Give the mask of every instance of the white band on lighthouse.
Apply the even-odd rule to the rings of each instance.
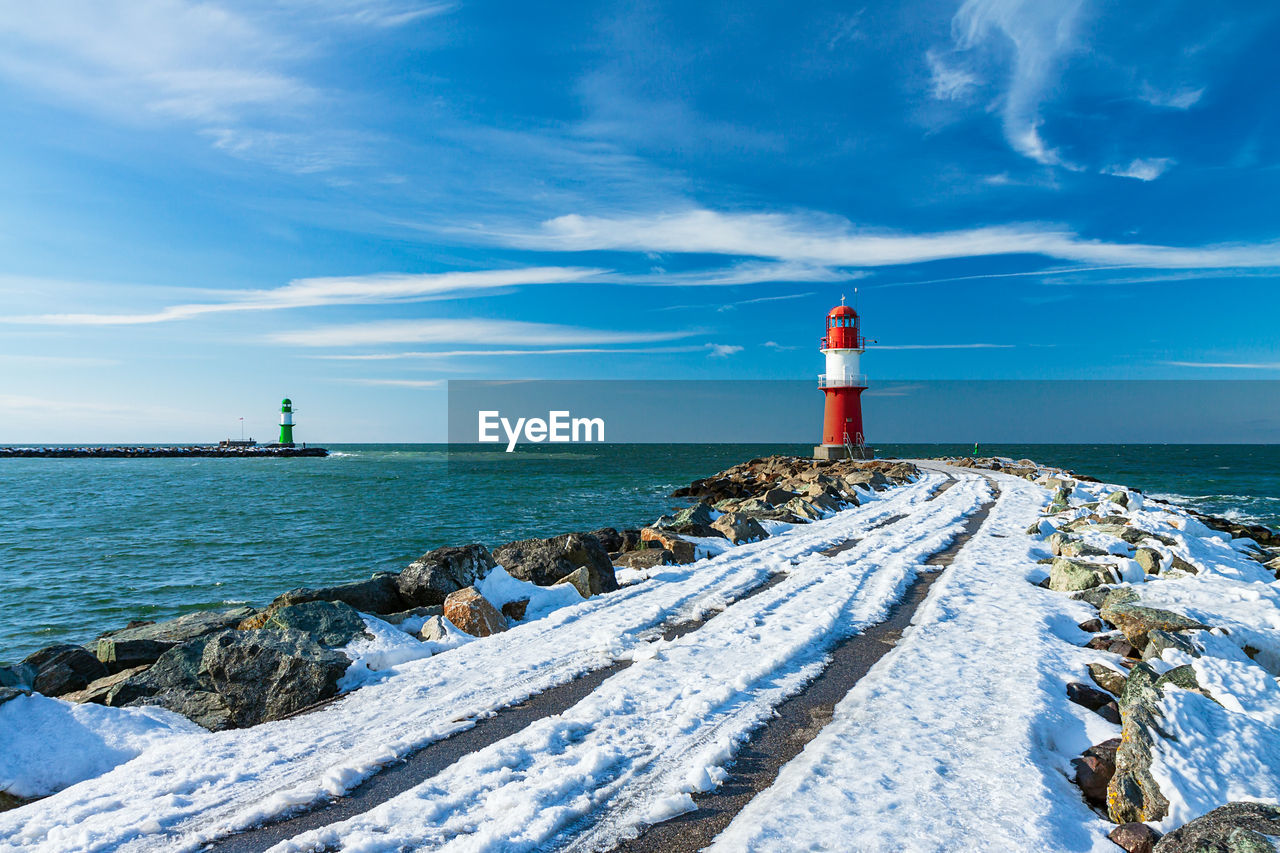
[[[849,349],[834,349],[825,351],[826,359],[826,376],[830,379],[843,379],[847,377],[855,377],[860,375],[860,351]]]
[[[280,423],[282,425],[293,425],[293,418],[291,412],[281,412]]]

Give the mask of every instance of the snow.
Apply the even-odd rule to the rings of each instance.
[[[696,631],[669,642],[655,641],[633,655],[633,665],[611,677],[575,706],[466,757],[429,780],[363,814],[278,845],[276,851],[298,851],[329,847],[350,852],[395,849],[604,849],[651,822],[667,819],[694,807],[690,793],[707,789],[725,778],[723,767],[750,732],[770,718],[774,707],[806,684],[825,666],[828,651],[841,638],[883,619],[928,556],[946,546],[990,491],[983,480],[972,477],[903,519],[865,534],[856,546],[831,557],[812,552],[798,558],[781,582],[718,613]],[[584,830],[572,825],[583,813],[605,809],[605,818]]]
[[[793,563],[867,531],[879,523],[922,506],[943,477],[937,473],[825,520],[792,528],[769,539],[740,546],[692,566],[663,567],[642,583],[552,611],[542,618],[517,624],[509,631],[424,658],[395,663],[391,635],[374,632],[368,673],[387,663],[392,672],[314,713],[246,729],[184,738],[181,746],[160,742],[130,762],[25,807],[0,814],[0,850],[196,850],[206,841],[345,793],[378,770],[425,745],[473,725],[475,719],[611,663],[652,640],[665,624],[697,618],[719,609]],[[371,659],[375,653],[391,654],[380,662]]]
[[[582,595],[570,583],[543,587],[511,577],[500,565],[490,571],[475,587],[488,600],[499,608],[510,602],[528,599],[528,606],[523,621],[540,618],[561,608],[583,603]]]
[[[934,584],[900,641],[841,699],[833,718],[712,843],[710,851],[1006,849],[1111,853],[1110,824],[1083,803],[1070,761],[1088,746],[1118,735],[1120,728],[1065,698],[1069,681],[1089,682],[1088,663],[1117,664],[1114,654],[1082,648],[1088,637],[1076,624],[1097,614],[1093,607],[1034,585],[1045,576],[1043,540],[1064,521],[1094,512],[1082,507],[1042,519],[1050,489],[1009,475],[924,464],[919,481],[880,493],[860,490],[861,505],[807,525],[764,522],[772,538],[732,548],[723,538],[696,540],[704,559],[690,565],[616,571],[622,590],[584,600],[571,586],[535,587],[497,568],[477,586],[496,605],[528,598],[526,618],[493,638],[471,638],[449,625],[445,640],[426,644],[375,616],[363,616],[369,633],[343,649],[354,661],[341,686],[347,695],[313,713],[244,730],[210,734],[165,711],[77,706],[36,696],[0,705],[0,784],[53,795],[0,816],[0,851],[197,850],[208,841],[341,795],[383,767],[498,710],[614,662],[629,662],[569,709],[534,722],[364,813],[283,841],[275,850],[604,850],[652,825],[697,808],[696,797],[725,783],[742,743],[823,669],[836,642],[877,622],[998,485],[1002,492],[983,525]],[[1151,664],[1162,671],[1188,663],[1213,699],[1169,686],[1159,706],[1173,741],[1156,740],[1152,772],[1172,806],[1164,832],[1231,799],[1280,800],[1280,583],[1252,558],[1248,544],[1209,529],[1183,511],[1130,491],[1128,510],[1104,500],[1121,486],[1080,482],[1071,488],[1072,503],[1103,501],[1097,511],[1174,542],[1144,541],[1162,555],[1162,573],[1148,577],[1131,557],[1135,548],[1098,530],[1079,532],[1149,605],[1185,613],[1218,629],[1194,634],[1198,657],[1171,648]],[[661,628],[699,618],[701,627],[668,641]],[[1170,570],[1175,555],[1196,567],[1196,574]]]
[[[785,767],[771,787],[753,799],[708,849],[712,851],[842,849],[877,850],[1115,850],[1105,836],[1109,826],[1085,806],[1071,781],[1070,759],[1092,743],[1117,735],[1119,728],[1065,699],[1065,682],[1082,679],[1086,665],[1098,655],[1075,646],[1086,638],[1074,625],[1093,613],[1089,607],[1027,583],[1038,549],[1024,531],[1044,503],[1046,491],[1025,481],[994,474],[1003,492],[987,521],[932,588],[900,642],[838,704],[833,721]]]
[[[176,739],[189,740],[188,736],[205,731],[182,716],[160,708],[112,708],[96,705],[79,705],[35,694],[15,698],[0,706],[0,790],[25,798],[42,797],[78,782],[98,776],[132,759],[154,745]]]

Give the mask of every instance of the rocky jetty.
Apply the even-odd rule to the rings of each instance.
[[[351,659],[342,650],[358,638],[369,638],[365,615],[399,627],[425,643],[443,643],[456,632],[486,638],[526,619],[529,598],[491,603],[477,587],[499,566],[512,578],[540,587],[572,587],[582,599],[619,590],[619,573],[638,575],[696,561],[731,546],[767,539],[772,525],[805,523],[859,503],[859,490],[879,490],[911,480],[918,472],[907,463],[820,461],[781,456],[755,459],[676,491],[671,497],[696,500],[640,529],[603,529],[509,542],[491,549],[479,543],[433,549],[403,569],[332,586],[287,590],[264,608],[241,607],[192,613],[160,623],[140,621],[106,633],[86,645],[58,644],[41,649],[16,665],[0,667],[0,702],[34,692],[74,702],[120,707],[161,706],[213,731],[241,728],[287,717],[339,696]]]
[[[1280,835],[1280,808],[1252,803],[1229,803],[1163,836],[1156,827],[1171,817],[1173,792],[1162,789],[1160,761],[1193,760],[1180,754],[1193,747],[1177,737],[1180,725],[1200,732],[1204,724],[1185,703],[1170,701],[1178,690],[1194,693],[1217,705],[1221,701],[1199,681],[1196,663],[1211,652],[1218,660],[1207,672],[1266,658],[1261,649],[1229,636],[1238,627],[1212,624],[1180,610],[1189,604],[1228,611],[1242,584],[1280,576],[1280,536],[1268,528],[1229,521],[1147,499],[1137,490],[1116,487],[1097,496],[1079,488],[1088,479],[1029,462],[979,458],[954,462],[965,467],[997,470],[1034,480],[1049,489],[1049,505],[1026,533],[1042,541],[1047,571],[1039,585],[1091,605],[1098,615],[1079,624],[1079,630],[1093,635],[1084,645],[1105,657],[1087,666],[1088,683],[1069,682],[1066,697],[1120,727],[1119,736],[1093,745],[1074,760],[1075,780],[1086,802],[1117,826],[1108,837],[1129,853],[1184,851],[1245,851],[1272,849],[1268,836]],[[1223,576],[1215,587],[1209,552],[1199,550],[1206,541],[1226,545],[1264,567],[1264,571]],[[1176,595],[1147,595],[1144,589],[1180,579],[1204,581],[1197,587],[1181,589]],[[1267,657],[1266,666],[1274,678],[1279,661]],[[1217,759],[1227,759],[1230,747],[1224,744]]]
[[[179,445],[163,446],[141,445],[137,446],[21,447],[0,447],[0,459],[13,458],[160,458],[183,457],[216,458],[274,458],[297,457],[324,457],[329,455],[329,451],[322,447],[266,445],[238,446],[198,445]]]

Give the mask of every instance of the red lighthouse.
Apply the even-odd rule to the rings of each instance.
[[[825,407],[822,444],[815,447],[815,458],[823,459],[854,458],[870,458],[871,454],[864,441],[860,395],[867,388],[866,376],[860,372],[860,356],[865,350],[865,340],[861,334],[858,313],[845,304],[832,308],[826,319],[826,329],[820,346],[826,360],[826,372],[819,377],[819,387],[825,395]]]

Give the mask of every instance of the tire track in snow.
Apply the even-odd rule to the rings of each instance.
[[[208,842],[285,815],[302,812],[346,794],[377,773],[430,744],[474,726],[476,720],[612,664],[661,633],[662,626],[698,618],[716,610],[799,561],[904,510],[925,503],[940,475],[925,473],[917,482],[875,495],[863,505],[760,542],[739,546],[714,558],[665,572],[644,583],[569,607],[496,636],[396,668],[393,677],[365,687],[312,714],[246,729],[174,739],[109,772],[18,810],[0,814],[0,850],[100,851],[109,850],[199,849]]]
[[[303,832],[320,828],[363,813],[441,772],[463,756],[480,750],[519,731],[537,720],[565,712],[602,683],[631,664],[631,660],[620,660],[603,669],[594,671],[477,721],[474,727],[431,744],[373,777],[349,794],[325,806],[277,821],[268,822],[214,842],[203,849],[209,853],[256,853]],[[689,635],[723,610],[663,627],[662,640],[670,641]],[[790,572],[782,571],[734,599],[724,610],[763,593],[785,580]],[[862,539],[850,538],[819,553],[831,557],[855,547]],[[893,514],[867,527],[869,531],[879,530],[901,522],[910,514]],[[957,481],[950,477],[934,489],[925,500],[933,501]]]
[[[465,758],[432,779],[361,816],[282,843],[276,850],[494,849],[513,850],[607,847],[638,826],[666,818],[691,804],[688,791],[708,789],[737,742],[768,719],[774,706],[798,691],[827,665],[827,651],[843,636],[880,620],[925,559],[952,539],[985,497],[987,486],[975,477],[892,527],[873,533],[837,561],[811,552],[777,586],[713,617],[699,632],[674,642],[650,644],[644,660],[616,675],[562,716],[538,721],[520,733]]]
[[[992,481],[996,495],[968,518],[964,528],[947,547],[930,556],[924,563],[938,570],[918,574],[902,598],[894,605],[886,619],[839,643],[832,651],[832,663],[800,693],[778,705],[774,719],[751,735],[736,754],[726,779],[713,791],[692,795],[697,810],[681,814],[668,821],[648,826],[637,838],[625,841],[612,848],[620,853],[677,853],[700,850],[711,842],[754,797],[773,783],[782,767],[804,749],[833,718],[835,707],[848,692],[899,640],[934,583],[984,523],[999,497],[999,487]]]

